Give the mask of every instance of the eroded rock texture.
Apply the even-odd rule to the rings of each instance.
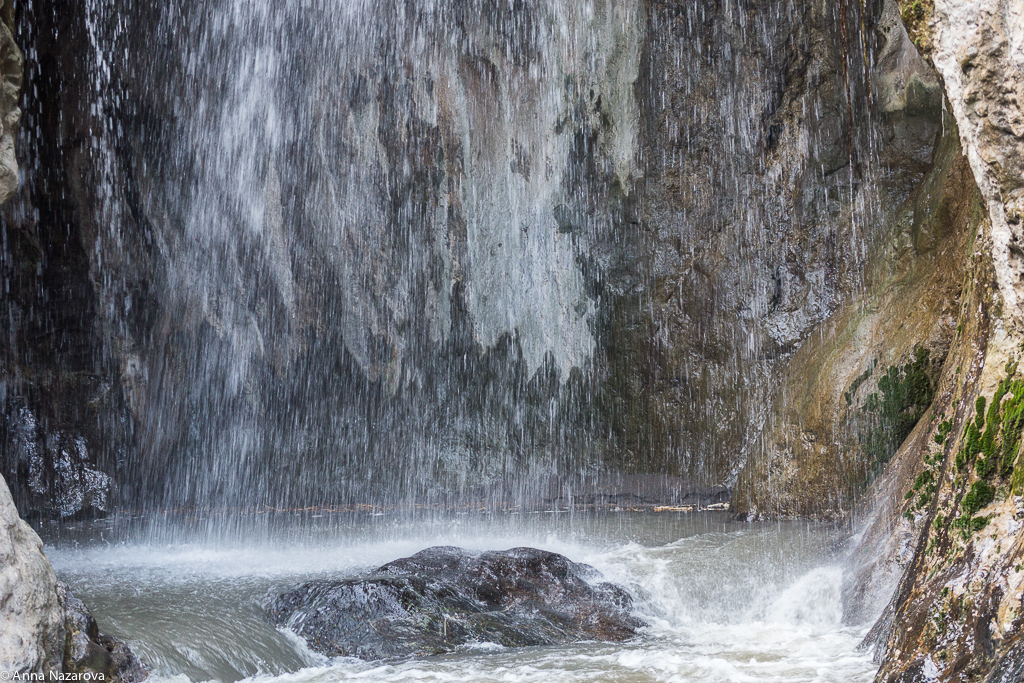
[[[82,601],[74,597],[67,585],[57,581],[39,536],[19,516],[4,479],[0,476],[0,671],[41,674],[46,677],[91,672],[116,683],[137,683],[148,676],[148,670],[139,661],[126,643],[116,638],[100,633],[96,622]]]
[[[18,164],[15,151],[15,140],[18,133],[21,114],[18,101],[22,86],[24,63],[23,55],[14,38],[13,0],[6,0],[0,7],[0,205],[13,197],[19,187]]]
[[[955,122],[943,113],[943,97],[939,77],[910,41],[895,3],[878,3],[872,32],[871,109],[858,114],[874,121],[871,151],[860,162],[859,200],[869,207],[851,213],[852,229],[864,229],[859,271],[847,272],[840,282],[857,281],[848,295],[836,298],[830,313],[782,363],[765,399],[769,407],[734,492],[733,508],[749,515],[847,515],[865,482],[881,471],[932,399],[932,388],[946,359],[954,334],[968,259],[979,217],[972,207],[974,184],[957,140]],[[904,368],[917,358],[918,349],[927,352],[927,362],[919,365],[929,390],[913,401],[882,400],[889,395],[879,388],[894,367],[904,383]]]
[[[962,135],[967,153],[991,217],[992,258],[1007,316],[1016,322],[1024,318],[1021,284],[1024,274],[1021,255],[1024,242],[1024,148],[1021,143],[1024,133],[1024,7],[1018,2],[936,0],[933,18],[933,60],[941,75]]]
[[[956,331],[932,407],[873,490],[874,513],[858,555],[881,559],[863,566],[851,594],[851,604],[859,604],[867,586],[898,584],[896,593],[870,637],[882,664],[879,681],[1006,681],[1019,679],[1024,589],[1022,525],[1024,518],[1024,463],[1021,458],[1022,336],[1020,297],[1019,207],[1022,179],[1021,100],[1024,5],[1017,1],[996,3],[937,0],[914,18],[916,32],[928,31],[921,41],[940,74],[977,189],[975,236],[969,259]]]
[[[494,643],[509,647],[563,644],[583,640],[621,641],[631,638],[645,623],[630,614],[632,599],[621,587],[603,581],[599,572],[554,553],[527,548],[481,553],[450,547],[435,547],[382,566],[371,575],[342,581],[311,581],[274,599],[268,612],[275,623],[298,633],[314,651],[331,656],[353,656],[370,660],[445,653],[467,644]]]

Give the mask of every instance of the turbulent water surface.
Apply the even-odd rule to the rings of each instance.
[[[557,514],[454,516],[411,522],[382,515],[357,517],[308,514],[245,521],[229,534],[208,518],[177,519],[167,528],[124,531],[124,524],[112,522],[48,531],[49,551],[57,572],[92,608],[103,630],[127,637],[140,655],[154,667],[155,679],[231,681],[246,678],[294,682],[359,681],[760,681],[857,683],[871,681],[875,670],[868,654],[857,648],[865,629],[842,624],[840,535],[830,528],[806,523],[751,525],[730,522],[726,514],[622,513],[588,515]],[[637,611],[652,625],[630,642],[508,649],[484,642],[450,655],[371,663],[350,659],[329,660],[309,651],[297,638],[268,626],[261,608],[269,594],[314,577],[347,577],[440,543],[478,549],[502,549],[526,545],[555,551],[598,568],[608,577],[628,587],[637,599]]]

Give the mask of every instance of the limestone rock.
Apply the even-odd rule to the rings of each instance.
[[[0,21],[0,204],[8,201],[17,191],[19,184],[18,164],[15,155],[15,140],[21,115],[18,103],[23,77],[24,59],[21,51],[15,42],[11,29],[6,21]],[[4,5],[10,5],[9,0]]]
[[[0,476],[0,670],[27,672],[60,672],[63,650],[63,613],[56,590],[56,579],[38,536],[19,516],[4,480]]]
[[[877,680],[891,682],[974,680],[1000,683],[1021,678],[1021,643],[1024,636],[1020,597],[1024,588],[1021,485],[1024,467],[1012,414],[992,429],[988,450],[976,454],[966,427],[1002,415],[996,397],[1016,401],[1024,327],[1024,224],[1024,3],[1020,0],[937,0],[925,11],[928,53],[938,72],[979,192],[984,219],[977,223],[957,331],[931,414],[907,443],[876,486],[873,496],[874,516],[857,556],[878,555],[876,562],[859,570],[863,586],[899,567],[901,575],[896,593],[871,635],[882,666]],[[983,464],[993,456],[991,443],[1003,449],[998,472]],[[948,439],[935,433],[946,420]],[[914,31],[925,30],[919,17]],[[922,489],[918,482],[935,481]],[[978,491],[993,493],[979,498]]]
[[[0,670],[44,674],[96,672],[104,674],[107,680],[116,683],[137,683],[147,677],[148,672],[124,641],[100,633],[96,622],[82,601],[74,597],[66,585],[57,581],[39,536],[20,517],[4,480],[0,476]]]
[[[1024,0],[936,0],[932,26],[934,50],[931,57],[943,80],[947,96],[959,127],[964,147],[991,216],[992,258],[1007,314],[1015,321],[1024,321],[1024,159]]]

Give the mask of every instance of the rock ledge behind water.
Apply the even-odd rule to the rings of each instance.
[[[291,629],[305,640],[312,650],[330,656],[351,656],[372,660],[449,652],[462,645],[489,642],[511,647],[561,644],[584,640],[621,641],[631,638],[645,623],[631,614],[632,599],[624,589],[608,582],[592,567],[572,562],[560,554],[529,548],[479,553],[453,547],[435,547],[385,565],[368,576],[336,581],[323,580],[306,583],[275,598],[268,612],[277,626]]]

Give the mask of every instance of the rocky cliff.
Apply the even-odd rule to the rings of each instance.
[[[896,590],[872,637],[883,659],[881,680],[1012,680],[1021,673],[1021,435],[1024,202],[1024,9],[1017,0],[736,3],[672,0],[514,3],[446,2],[388,13],[356,10],[319,21],[282,3],[258,10],[223,0],[200,14],[193,3],[54,11],[61,3],[39,0],[16,11],[4,4],[0,48],[0,198],[14,193],[11,136],[18,135],[26,183],[3,210],[2,303],[9,331],[0,350],[0,466],[25,514],[102,514],[114,505],[313,503],[345,499],[518,502],[531,497],[584,501],[585,483],[636,475],[664,477],[670,497],[732,490],[734,509],[747,515],[855,515],[865,526],[847,611],[865,619]],[[11,29],[30,57],[20,130],[15,100],[22,70]],[[8,515],[13,548],[33,544],[16,517]],[[305,59],[310,45],[326,45],[327,59]],[[25,632],[49,633],[45,615]]]
[[[59,672],[63,653],[63,613],[57,593],[57,581],[42,548],[42,542],[34,531],[19,517],[5,482],[0,479],[0,610],[3,626],[0,630],[0,669],[7,671],[28,671]]]
[[[1024,657],[1021,653],[1022,566],[1021,529],[1024,471],[1020,455],[1022,422],[1019,407],[1024,391],[1019,370],[1024,340],[1020,305],[1021,225],[1024,77],[1024,5],[1018,2],[969,2],[937,0],[933,3],[906,3],[902,14],[940,76],[977,189],[980,220],[976,225],[955,339],[937,387],[936,401],[873,490],[874,514],[862,540],[861,554],[882,559],[861,569],[861,586],[898,580],[897,592],[868,640],[878,647],[881,681],[1015,681],[1024,676]]]
[[[596,483],[658,480],[656,499],[738,492],[738,510],[841,515],[896,448],[884,415],[864,408],[888,369],[913,363],[917,347],[929,351],[926,373],[933,382],[949,346],[970,229],[952,194],[966,195],[953,151],[938,78],[910,43],[892,3],[803,2],[790,7],[683,1],[522,2],[506,12],[473,2],[388,13],[365,10],[318,20],[286,3],[259,11],[223,0],[190,22],[189,6],[101,8],[90,14],[51,11],[45,1],[20,10],[17,26],[32,48],[23,142],[27,185],[4,212],[4,307],[12,324],[4,349],[0,463],[25,514],[101,514],[113,505],[302,503],[484,500],[497,504],[556,498],[586,503]],[[304,59],[309,45],[327,45],[335,60]],[[883,313],[893,305],[908,316],[893,324]]]

